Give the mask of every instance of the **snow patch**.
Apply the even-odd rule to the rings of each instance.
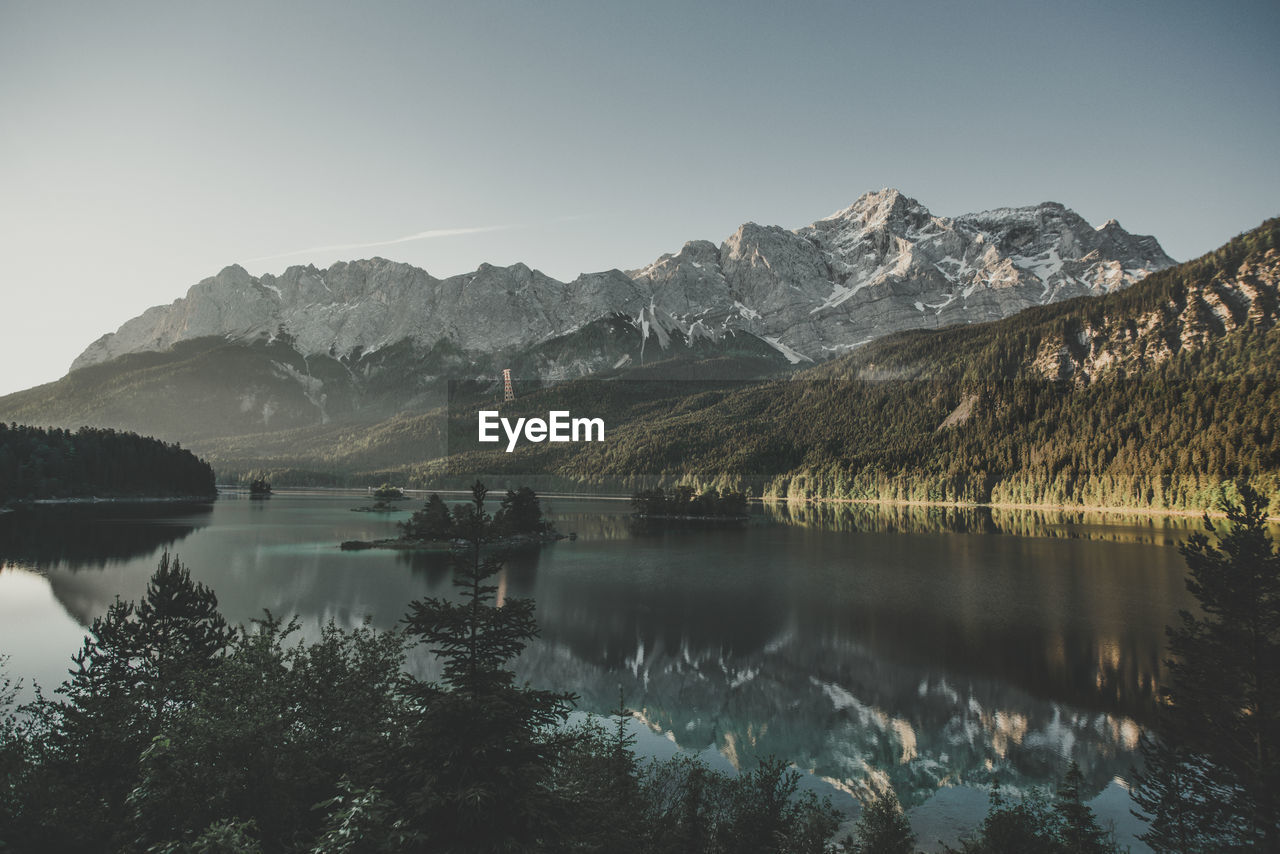
[[[814,314],[820,311],[838,306],[852,297],[861,290],[867,286],[868,282],[864,280],[852,287],[841,285],[833,285],[832,293],[828,296],[824,302],[811,310],[809,314]]]
[[[780,353],[792,364],[797,364],[803,361],[813,362],[811,358],[795,350],[783,343],[777,338],[764,336],[763,339]]]

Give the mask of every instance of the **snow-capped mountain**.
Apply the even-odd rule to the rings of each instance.
[[[252,341],[284,334],[300,354],[350,359],[402,343],[425,350],[444,343],[463,352],[493,354],[527,349],[569,335],[603,319],[627,318],[636,331],[636,353],[604,352],[546,368],[559,375],[577,375],[665,351],[674,343],[721,342],[727,333],[757,337],[794,363],[830,357],[897,330],[997,319],[1033,305],[1124,287],[1173,263],[1152,237],[1130,235],[1113,220],[1097,228],[1056,202],[944,219],[896,190],[866,194],[850,207],[795,231],[747,222],[719,246],[696,240],[638,270],[589,273],[564,283],[521,264],[503,268],[484,265],[472,273],[439,279],[416,267],[379,258],[335,264],[327,269],[295,265],[280,275],[253,276],[235,264],[192,287],[183,299],[150,309],[94,342],[73,362],[72,371],[131,353],[167,350],[181,341],[214,336]]]

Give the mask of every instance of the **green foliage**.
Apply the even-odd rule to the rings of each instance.
[[[565,817],[564,838],[573,840],[574,850],[604,854],[626,854],[650,850],[645,842],[650,829],[638,807],[641,802],[638,762],[633,752],[635,738],[626,729],[632,713],[624,707],[620,691],[619,707],[613,712],[614,728],[607,729],[595,719],[589,719],[567,732],[553,770],[553,787],[572,808]]]
[[[1204,534],[1196,534],[1180,548],[1189,570],[1187,588],[1199,601],[1204,617],[1181,612],[1181,625],[1170,631],[1170,675],[1154,736],[1144,743],[1145,769],[1134,792],[1135,801],[1153,823],[1144,839],[1158,851],[1273,850],[1280,846],[1280,553],[1267,532],[1265,499],[1246,484],[1240,484],[1238,502],[1224,502],[1228,523],[1214,546]],[[1211,534],[1216,530],[1206,517],[1206,527]]]
[[[119,821],[128,797],[138,780],[138,758],[167,730],[181,710],[193,702],[196,688],[216,668],[236,635],[217,611],[217,598],[208,588],[192,581],[186,568],[165,553],[139,605],[115,601],[105,616],[95,619],[81,649],[74,658],[75,670],[59,690],[66,702],[38,704],[36,720],[26,738],[29,750],[23,809],[18,816],[18,839],[40,839],[45,850],[89,850],[128,833]],[[77,802],[66,801],[66,792],[78,792]]]
[[[1054,808],[1060,842],[1065,851],[1075,854],[1108,854],[1117,850],[1114,842],[1098,824],[1092,809],[1085,803],[1083,790],[1084,778],[1078,765],[1073,759],[1058,790]]]
[[[534,490],[527,486],[521,486],[516,489],[507,491],[501,502],[500,510],[494,515],[495,529],[504,535],[539,534],[547,530],[547,524],[543,520],[540,502]]]
[[[699,494],[690,485],[679,485],[668,491],[661,488],[637,491],[631,500],[636,516],[652,518],[670,517],[689,518],[741,518],[747,516],[747,498],[742,492],[729,492],[721,493],[713,487]]]
[[[391,500],[401,499],[405,497],[403,490],[384,481],[373,493],[373,496],[378,499]]]
[[[478,470],[525,478],[537,472],[572,482],[650,489],[686,482],[777,497],[1193,509],[1209,509],[1220,483],[1245,477],[1280,497],[1280,335],[1274,286],[1240,267],[1275,269],[1280,220],[1273,220],[1202,259],[1155,274],[1122,292],[1035,308],[997,322],[897,334],[873,342],[849,355],[780,380],[746,383],[577,382],[542,392],[528,406],[590,412],[609,424],[608,442],[565,446],[523,446],[511,454],[460,447],[461,456],[421,469],[421,478]],[[1153,350],[1087,381],[1046,380],[1032,365],[1043,346],[1067,346],[1104,325],[1123,337],[1150,326]],[[1181,345],[1184,313],[1197,310],[1192,290],[1212,291],[1216,279],[1252,275],[1259,297],[1232,332],[1209,335],[1198,349]],[[464,435],[476,413],[461,405],[452,414],[451,434]],[[945,428],[941,425],[966,402],[969,418]]]
[[[480,507],[479,517],[474,503],[456,505],[451,512],[439,495],[434,492],[429,496],[423,508],[414,512],[409,520],[397,524],[403,539],[424,541],[440,541],[460,538],[472,542],[471,535],[479,531],[483,540],[488,541],[513,536],[543,534],[551,529],[550,524],[544,521],[540,500],[534,490],[526,485],[507,491],[496,514],[489,520]],[[477,518],[484,517],[484,523],[477,525]]]
[[[889,790],[865,805],[855,828],[856,840],[850,840],[845,846],[854,854],[913,854],[916,837],[894,792]]]
[[[472,486],[472,503],[454,517],[457,533],[472,545],[467,555],[456,559],[454,580],[461,602],[433,598],[412,602],[405,623],[408,636],[419,639],[442,662],[442,683],[407,682],[404,686],[414,712],[408,725],[396,782],[404,792],[409,825],[430,849],[482,852],[531,849],[534,839],[552,846],[560,829],[559,815],[569,809],[549,787],[558,738],[554,729],[567,718],[570,696],[516,685],[507,665],[537,633],[532,600],[512,598],[496,603],[497,586],[490,581],[503,567],[496,558],[482,558],[481,547],[497,535],[483,504],[487,489],[478,482]]]
[[[180,447],[130,433],[84,428],[74,432],[0,423],[0,506],[8,501],[89,496],[108,497],[214,496],[216,490],[211,466]]]
[[[1054,802],[1050,803],[1038,792],[1034,791],[1014,803],[1006,802],[997,779],[993,785],[989,811],[978,833],[964,841],[956,854],[1120,854],[1121,850],[1114,840],[1113,834],[1100,828],[1092,811],[1083,801],[1083,777],[1076,763],[1072,762],[1060,785]]]
[[[411,540],[432,541],[440,541],[452,539],[455,535],[453,519],[447,506],[437,493],[432,493],[428,498],[423,508],[413,513],[409,520],[397,523],[403,538]]]
[[[18,803],[21,790],[21,776],[26,762],[23,729],[15,710],[17,698],[21,685],[4,672],[7,656],[0,656],[0,852],[11,851],[9,828],[13,827],[17,817],[14,809]]]
[[[317,809],[325,810],[329,816],[321,836],[310,854],[388,854],[410,850],[420,841],[419,835],[408,830],[405,821],[395,816],[395,805],[379,788],[359,789],[344,779],[338,784],[341,794],[317,805]]]
[[[253,821],[245,821],[221,820],[213,823],[191,842],[184,843],[174,842],[153,846],[147,849],[148,854],[261,854],[262,849],[256,838],[256,828]]]
[[[268,850],[281,850],[293,839],[318,835],[326,817],[313,806],[332,795],[339,780],[359,780],[368,786],[385,754],[385,740],[399,710],[393,698],[403,660],[403,638],[397,633],[382,633],[365,627],[343,632],[330,623],[322,628],[319,640],[309,645],[287,641],[299,629],[295,620],[285,623],[268,614],[249,631],[241,633],[226,659],[200,685],[196,697],[140,756],[140,780],[128,797],[132,830],[138,848],[168,840],[188,843],[191,831],[229,817],[252,820],[257,837]]]
[[[799,774],[777,759],[764,759],[755,770],[732,777],[709,770],[700,760],[678,755],[667,762],[652,764],[641,776],[642,823],[647,830],[651,847],[645,850],[694,854],[754,854],[758,852],[776,852],[788,854],[824,854],[835,849],[828,841],[837,828],[839,817],[827,800],[819,801],[812,792],[797,795]]]

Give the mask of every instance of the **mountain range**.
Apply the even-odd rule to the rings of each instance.
[[[496,388],[502,369],[510,367],[524,389],[586,376],[690,376],[719,380],[761,378],[838,357],[891,333],[989,321],[1072,297],[1113,293],[1173,264],[1153,237],[1130,235],[1113,220],[1097,228],[1056,202],[941,218],[894,189],[866,194],[849,207],[797,230],[746,223],[719,245],[698,239],[638,270],[589,273],[564,283],[519,263],[441,279],[413,266],[378,258],[334,264],[327,269],[295,265],[279,275],[254,276],[234,264],[190,288],[184,298],[148,310],[86,347],[62,380],[0,399],[0,418],[69,427],[85,424],[131,430],[186,444],[221,459],[279,459],[281,449],[356,442],[363,428],[439,409],[448,403],[448,381],[466,381],[477,391]],[[418,449],[415,460],[441,450]]]
[[[687,343],[742,331],[763,340],[793,363],[828,358],[890,332],[1001,318],[1021,309],[1081,295],[1112,292],[1174,263],[1152,237],[1130,235],[1112,219],[1098,229],[1056,202],[947,218],[935,216],[913,199],[889,189],[865,195],[849,207],[796,231],[747,222],[718,246],[698,239],[638,270],[589,273],[565,284],[519,263],[506,268],[483,265],[473,273],[439,279],[415,267],[379,259],[336,264],[325,270],[295,265],[279,276],[254,277],[234,264],[191,288],[184,299],[150,309],[92,344],[73,362],[72,371],[132,353],[168,350],[179,342],[215,335],[245,341],[285,334],[302,356],[326,355],[356,362],[402,341],[427,350],[444,342],[466,353],[491,354],[521,350],[581,331],[592,322],[621,315],[639,328],[641,344],[666,351],[674,333]],[[602,363],[589,360],[554,363],[550,379],[590,373]]]
[[[901,332],[877,339],[849,354],[779,376],[743,382],[630,378],[583,379],[532,392],[501,408],[509,420],[559,409],[589,411],[610,424],[609,442],[575,445],[525,444],[509,454],[475,442],[476,409],[493,407],[493,398],[455,399],[447,412],[450,457],[417,465],[394,462],[412,456],[396,431],[374,428],[360,448],[329,450],[360,470],[386,465],[423,484],[480,472],[519,478],[549,474],[548,485],[595,483],[633,488],[685,483],[782,497],[1190,510],[1216,509],[1228,482],[1247,480],[1280,507],[1280,290],[1280,220],[1272,219],[1201,258],[1160,271],[1125,289],[1027,309],[997,322]],[[418,436],[436,426],[420,422]]]

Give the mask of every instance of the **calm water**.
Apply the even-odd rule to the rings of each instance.
[[[808,774],[805,782],[851,808],[856,794],[891,784],[911,811],[923,844],[979,823],[993,770],[1011,790],[1049,783],[1075,758],[1096,792],[1095,808],[1126,836],[1134,827],[1123,788],[1160,671],[1166,625],[1192,603],[1183,586],[1183,563],[1172,544],[1186,538],[1188,523],[868,508],[762,509],[747,527],[635,529],[626,502],[551,498],[549,518],[580,537],[510,559],[500,579],[500,596],[534,596],[543,632],[516,665],[520,675],[536,684],[575,691],[587,713],[615,707],[620,684],[643,726],[642,749],[660,755],[679,749],[700,752],[719,767],[752,767],[757,756],[782,755]],[[227,497],[210,506],[51,508],[0,515],[0,653],[9,655],[8,672],[51,688],[61,681],[86,625],[115,598],[139,598],[162,550],[174,551],[216,593],[227,617],[244,623],[263,612],[301,615],[310,634],[325,620],[393,626],[414,598],[450,592],[447,557],[386,551],[340,552],[339,540],[391,536],[400,514],[351,513],[364,499],[355,496],[279,494],[264,502]],[[420,653],[410,666],[430,675],[434,664]]]

